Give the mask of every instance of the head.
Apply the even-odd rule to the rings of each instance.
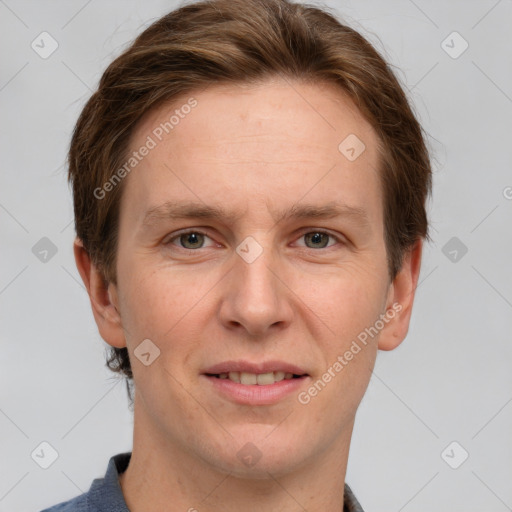
[[[262,468],[268,469],[304,463],[350,432],[356,409],[368,385],[378,349],[390,350],[401,344],[407,333],[421,260],[422,242],[429,237],[425,204],[431,188],[431,169],[423,132],[396,77],[379,53],[358,33],[319,8],[277,0],[216,0],[186,5],[154,22],[108,67],[76,123],[69,152],[69,174],[74,196],[77,265],[88,289],[99,332],[111,349],[106,365],[125,376],[144,421],[171,443],[229,471],[245,471],[234,454],[250,441],[264,454]],[[297,367],[296,392],[277,402],[252,405],[226,398],[216,387],[231,362],[287,361]],[[303,440],[316,427],[319,438]],[[187,216],[195,203],[194,217]]]

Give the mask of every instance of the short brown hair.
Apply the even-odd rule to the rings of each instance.
[[[107,281],[117,283],[115,269],[120,199],[123,188],[123,181],[99,199],[96,191],[111,178],[127,158],[130,138],[142,115],[180,95],[218,84],[234,83],[249,84],[278,76],[305,81],[337,84],[352,100],[376,131],[381,145],[380,173],[384,204],[385,239],[390,279],[394,279],[402,264],[404,254],[421,238],[430,239],[425,205],[431,190],[431,166],[423,132],[397,79],[387,63],[368,41],[355,30],[341,23],[332,14],[313,5],[292,3],[287,0],[210,0],[184,5],[160,18],[143,31],[127,49],[109,65],[103,74],[98,87],[83,109],[74,130],[68,155],[69,179],[73,187],[76,234]],[[110,347],[109,368],[126,376],[131,385],[133,378],[127,349]]]

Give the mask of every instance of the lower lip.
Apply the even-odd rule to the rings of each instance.
[[[229,379],[222,379],[205,375],[201,376],[206,378],[216,390],[230,399],[239,404],[252,405],[270,405],[278,402],[287,396],[298,391],[304,384],[309,377],[307,376],[289,379],[284,379],[273,384],[263,385],[246,385],[234,382]]]

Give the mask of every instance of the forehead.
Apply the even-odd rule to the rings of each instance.
[[[359,207],[373,204],[375,210],[380,209],[380,189],[378,185],[378,139],[372,127],[342,90],[332,84],[310,84],[280,80],[273,80],[256,85],[214,85],[202,90],[183,95],[147,113],[136,126],[130,142],[130,151],[136,151],[152,139],[151,149],[140,161],[135,172],[130,173],[124,194],[129,194],[132,214],[138,218],[156,205],[185,196],[195,202],[202,201],[209,206],[220,206],[229,202],[241,209],[256,208],[295,203],[307,194],[310,203],[341,200]],[[376,211],[368,216],[378,220]]]
[[[232,84],[213,84],[205,88],[182,94],[152,109],[142,116],[132,134],[130,146],[137,146],[150,133],[159,143],[173,137],[174,144],[179,144],[184,139],[204,144],[204,131],[215,132],[216,138],[228,137],[234,138],[238,135],[241,124],[244,129],[243,137],[261,135],[260,127],[270,128],[270,123],[276,127],[283,126],[289,128],[286,133],[287,137],[304,136],[312,141],[323,139],[326,145],[332,145],[352,128],[358,130],[360,138],[365,139],[372,145],[377,142],[377,137],[371,125],[364,119],[362,114],[345,91],[333,83],[321,82],[315,84],[288,79],[270,78],[266,81],[253,84],[236,83]],[[195,107],[189,108],[190,103],[195,103]],[[332,136],[326,138],[328,131]],[[163,126],[167,122],[167,131]]]

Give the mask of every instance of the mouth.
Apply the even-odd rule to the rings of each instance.
[[[231,372],[213,373],[206,373],[205,376],[225,380],[229,380],[233,382],[248,386],[254,385],[263,386],[273,385],[284,380],[299,379],[307,376],[307,374],[295,374],[291,372],[277,371],[273,372],[259,373],[240,372],[236,371],[229,371]]]
[[[245,361],[227,361],[206,369],[201,374],[210,389],[218,396],[238,404],[251,405],[269,405],[277,403],[299,391],[310,379],[310,375],[301,368],[281,361],[270,361],[262,363],[253,363]]]

